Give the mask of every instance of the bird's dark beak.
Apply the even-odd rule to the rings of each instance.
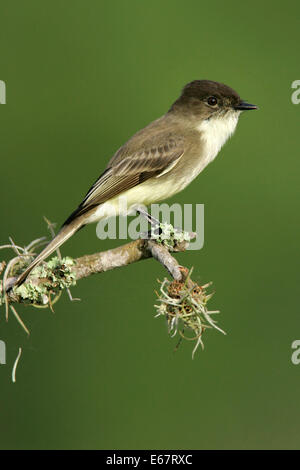
[[[234,109],[237,110],[245,111],[246,110],[253,110],[258,109],[258,106],[257,106],[253,104],[248,103],[245,101],[241,101],[238,105],[234,106]]]

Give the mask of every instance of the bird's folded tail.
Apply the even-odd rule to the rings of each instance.
[[[13,284],[7,287],[7,290],[10,290],[12,287],[19,286],[24,282],[31,271],[45,259],[49,256],[57,249],[77,231],[82,226],[82,222],[77,219],[68,224],[63,226],[59,232],[55,237],[44,249],[32,262],[25,270],[17,279]]]

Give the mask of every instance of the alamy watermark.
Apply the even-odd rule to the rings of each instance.
[[[184,204],[183,206],[177,203],[172,204],[171,206],[165,203],[159,204],[152,204],[148,208],[143,205],[128,206],[126,196],[120,196],[115,203],[106,203],[101,206],[97,215],[102,218],[97,225],[96,232],[98,239],[125,239],[129,238],[135,240],[141,237],[146,238],[153,238],[168,239],[170,230],[174,227],[177,232],[190,233],[196,233],[195,239],[189,243],[188,250],[200,250],[204,244],[204,204]],[[149,232],[149,222],[146,216],[148,213],[152,221],[151,229]],[[128,220],[128,215],[136,216],[132,220]],[[158,230],[163,226],[164,230]],[[159,219],[162,223],[159,226]]]
[[[4,341],[2,340],[0,340],[0,365],[5,365],[6,363],[6,345]]]
[[[300,363],[300,340],[294,340],[292,344],[291,343],[291,348],[294,350],[291,356],[291,362],[295,365],[299,365]]]
[[[6,365],[6,343],[2,340],[0,340],[0,365]],[[23,348],[19,347],[18,354],[15,360],[12,370],[12,382],[16,383],[16,370],[22,353],[22,349]]]
[[[300,80],[296,80],[292,82],[291,87],[293,89],[295,89],[296,90],[292,93],[291,98],[292,103],[298,105],[296,104],[300,104]]]
[[[6,85],[4,81],[0,80],[0,104],[6,104]]]

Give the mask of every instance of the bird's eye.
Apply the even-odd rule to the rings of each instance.
[[[209,98],[208,96],[207,103],[211,106],[216,106],[218,102],[218,99],[214,96],[210,96]]]

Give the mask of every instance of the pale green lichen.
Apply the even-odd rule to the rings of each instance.
[[[151,237],[154,238],[157,243],[161,244],[170,250],[174,249],[179,243],[185,242],[190,242],[191,238],[189,233],[173,227],[171,224],[165,223],[160,223],[158,230],[153,231]]]
[[[201,286],[191,281],[170,281],[165,278],[160,287],[160,293],[158,294],[158,300],[159,304],[155,305],[157,312],[157,316],[164,316],[167,322],[169,334],[173,337],[179,334],[181,342],[182,338],[195,341],[195,346],[193,350],[193,357],[199,345],[203,346],[202,335],[207,328],[214,328],[225,334],[223,330],[218,326],[211,316],[220,312],[207,310],[207,304],[212,295],[207,293],[206,289],[210,284]],[[192,337],[186,336],[184,331],[189,331],[193,333]]]
[[[18,287],[13,287],[13,293],[23,301],[21,302],[32,303],[39,305],[44,305],[48,303],[50,294],[56,295],[62,290],[70,287],[76,285],[76,274],[72,268],[75,264],[75,261],[69,257],[62,258],[61,261],[58,257],[54,257],[48,262],[36,267],[32,272],[26,283],[25,283]],[[37,282],[40,278],[44,282]]]

